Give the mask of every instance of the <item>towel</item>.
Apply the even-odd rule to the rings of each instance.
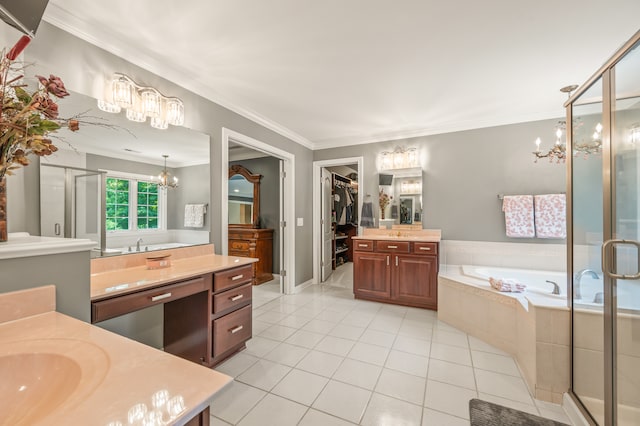
[[[391,208],[391,218],[393,219],[397,219],[398,217],[398,206],[396,205],[392,205]]]
[[[502,209],[505,214],[506,233],[507,237],[516,238],[532,238],[535,236],[533,202],[533,195],[516,195],[514,196],[504,196]]]
[[[184,214],[184,227],[202,228],[204,225],[205,204],[186,204]]]
[[[544,195],[537,195],[534,197],[535,205],[535,222],[536,234],[538,238],[556,238],[561,239],[566,238],[566,198],[565,194],[548,194]]]
[[[370,228],[374,228],[373,211],[373,207],[372,202],[364,202],[362,206],[360,220],[360,226]]]
[[[501,279],[490,277],[489,280],[491,287],[501,292],[522,292],[526,289],[526,285],[522,283],[515,279],[507,278]]]

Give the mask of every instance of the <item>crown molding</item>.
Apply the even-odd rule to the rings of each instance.
[[[108,41],[119,38],[96,27],[91,27],[91,33],[87,32],[88,25],[83,20],[54,4],[50,3],[45,12],[43,19],[47,22],[83,40],[161,77],[248,119],[309,149],[313,149],[313,143],[309,140],[284,126],[248,109],[227,100],[212,90],[199,84],[194,84],[193,80],[184,81],[184,72],[168,64],[160,62],[141,51],[134,51],[129,48],[124,50],[116,44]]]

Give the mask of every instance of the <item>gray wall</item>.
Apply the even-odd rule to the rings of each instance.
[[[562,164],[550,164],[546,159],[535,163],[531,153],[535,148],[534,140],[540,135],[547,144],[551,143],[557,119],[486,128],[400,140],[314,151],[314,161],[357,156],[364,156],[364,173],[360,173],[360,182],[364,182],[368,193],[378,186],[376,163],[377,155],[383,151],[391,151],[396,147],[416,147],[421,151],[423,160],[423,227],[441,229],[444,239],[461,240],[558,243],[559,240],[523,239],[510,239],[505,236],[504,216],[501,210],[501,203],[497,198],[497,194],[534,194],[566,192],[566,167]],[[376,218],[379,210],[374,208]]]
[[[169,199],[171,202],[168,206],[168,229],[185,229],[206,230],[210,230],[210,211],[219,209],[218,203],[210,203],[210,166],[207,164],[176,168],[171,171],[179,180],[179,187],[171,191]],[[184,210],[185,204],[210,204],[204,217],[204,224],[203,228],[184,228]]]
[[[211,140],[210,153],[210,207],[208,216],[211,224],[211,239],[220,253],[221,241],[221,211],[215,200],[221,200],[221,179],[219,171],[224,166],[220,163],[222,127],[230,129],[295,155],[295,215],[309,224],[312,219],[311,180],[311,164],[314,156],[311,150],[295,142],[198,95],[63,31],[43,21],[38,31],[38,35],[25,50],[25,61],[36,64],[28,70],[33,74],[55,74],[61,77],[69,90],[94,97],[102,89],[96,85],[96,81],[110,76],[115,72],[121,72],[131,76],[139,83],[155,87],[163,93],[181,98],[185,105],[185,127],[209,135]],[[296,273],[293,280],[298,285],[312,278],[312,229],[308,226],[295,228],[295,260]],[[5,46],[13,45],[20,35],[15,31],[2,31]],[[39,208],[28,208],[26,214],[37,214]]]
[[[229,166],[234,165],[241,165],[248,169],[252,174],[258,174],[262,175],[260,183],[260,228],[274,229],[273,238],[273,269],[274,273],[280,273],[280,246],[279,241],[280,233],[278,224],[280,211],[279,206],[279,159],[272,157],[262,157],[260,158],[229,162]]]

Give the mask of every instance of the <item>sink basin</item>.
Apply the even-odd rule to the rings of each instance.
[[[0,425],[20,425],[47,424],[49,415],[58,415],[66,409],[79,404],[92,393],[103,380],[109,368],[109,358],[102,349],[86,341],[71,339],[53,338],[7,342],[0,345]]]
[[[3,424],[32,424],[61,405],[78,387],[81,377],[81,368],[79,364],[67,356],[50,353],[26,353],[0,356],[0,367],[0,411],[3,415]]]

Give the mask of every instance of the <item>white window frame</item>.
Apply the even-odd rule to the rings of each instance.
[[[123,236],[129,235],[148,234],[163,232],[167,231],[167,202],[166,189],[159,188],[158,195],[158,229],[137,229],[137,182],[140,181],[150,182],[158,184],[158,180],[156,176],[145,175],[116,171],[111,171],[107,170],[106,178],[126,179],[130,181],[129,190],[129,230],[107,230],[107,234]],[[135,185],[130,184],[133,181]],[[135,229],[132,228],[135,224]]]

